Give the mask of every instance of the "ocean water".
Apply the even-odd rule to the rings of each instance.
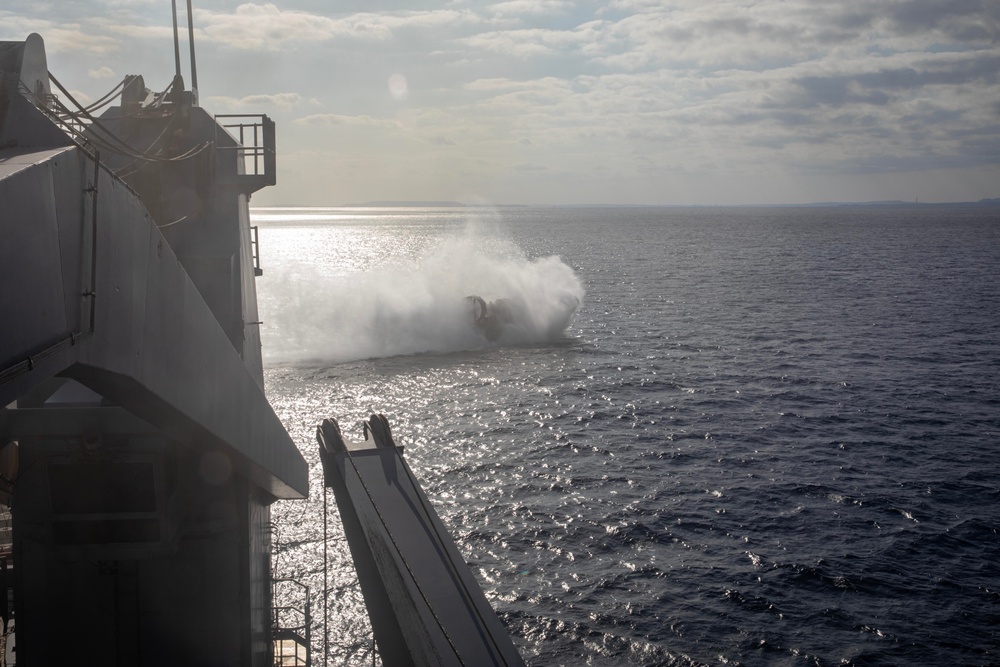
[[[310,585],[316,664],[323,664],[325,615],[329,664],[372,665],[371,634],[333,502],[329,495],[327,594],[324,607],[323,506],[314,428],[325,417],[336,417],[350,438],[371,412],[386,413],[413,469],[526,660],[536,665],[1000,665],[1000,208],[956,207],[707,208],[256,209],[264,274],[258,281],[268,397],[311,464],[311,499],[276,503],[279,573]],[[467,294],[518,300],[527,313],[517,329],[491,344],[468,325]]]

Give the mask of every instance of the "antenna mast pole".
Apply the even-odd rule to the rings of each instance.
[[[172,7],[173,29],[174,44],[175,66],[175,78],[181,78],[181,68],[179,48],[179,41],[178,28],[177,13],[176,0],[171,0]]]
[[[197,79],[193,23],[192,0],[187,0],[188,31],[190,51],[191,79],[191,89],[197,93],[198,86]]]

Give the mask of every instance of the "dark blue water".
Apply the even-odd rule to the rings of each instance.
[[[548,342],[366,359],[269,360],[266,383],[276,409],[313,464],[313,499],[276,505],[284,543],[277,567],[311,584],[318,617],[322,616],[322,497],[312,435],[319,420],[332,415],[348,426],[376,411],[387,414],[409,461],[528,662],[540,665],[1000,665],[1000,210],[966,207],[800,209],[505,209],[476,224],[520,248],[528,260],[556,253],[575,270],[587,293],[566,337]],[[408,215],[261,226],[266,272],[261,281],[263,320],[273,313],[272,340],[296,327],[274,301],[322,302],[323,279],[292,280],[288,255],[302,238],[330,253],[339,235],[400,240],[397,245],[375,244],[364,261],[336,271],[347,284],[379,261],[420,263],[422,249],[463,231],[468,212],[412,212]],[[330,664],[371,664],[370,635],[339,527],[331,525]]]

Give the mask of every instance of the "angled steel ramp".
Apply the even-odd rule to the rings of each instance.
[[[382,660],[387,665],[463,665],[474,666],[525,664],[404,459],[401,447],[395,446],[386,417],[374,414],[365,425],[365,442],[355,443],[344,440],[336,420],[326,419],[317,430],[326,487],[333,488]]]

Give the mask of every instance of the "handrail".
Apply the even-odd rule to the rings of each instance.
[[[220,175],[225,179],[234,179],[233,183],[240,183],[249,186],[251,190],[276,183],[276,144],[274,123],[266,114],[215,114],[215,118],[219,128],[230,136],[236,145],[227,146],[217,135],[215,144],[218,151],[227,153],[232,152],[235,158],[232,162],[226,161],[226,165]],[[230,122],[225,119],[239,119],[239,122]],[[239,173],[241,164],[243,173]]]
[[[258,226],[253,224],[250,228],[250,238],[252,261],[253,261],[254,275],[258,277],[263,275],[260,259],[260,252]]]
[[[312,623],[310,590],[308,586],[294,579],[288,578],[277,578],[272,580],[272,588],[281,584],[289,584],[299,589],[304,603],[300,606],[289,604],[272,607],[272,641],[275,648],[274,661],[276,667],[291,665],[308,667],[311,663],[311,627]],[[293,655],[287,655],[285,642],[293,642]],[[299,648],[304,648],[305,652],[304,662],[300,660]],[[289,664],[288,658],[293,659]],[[272,600],[276,597],[272,593]]]

